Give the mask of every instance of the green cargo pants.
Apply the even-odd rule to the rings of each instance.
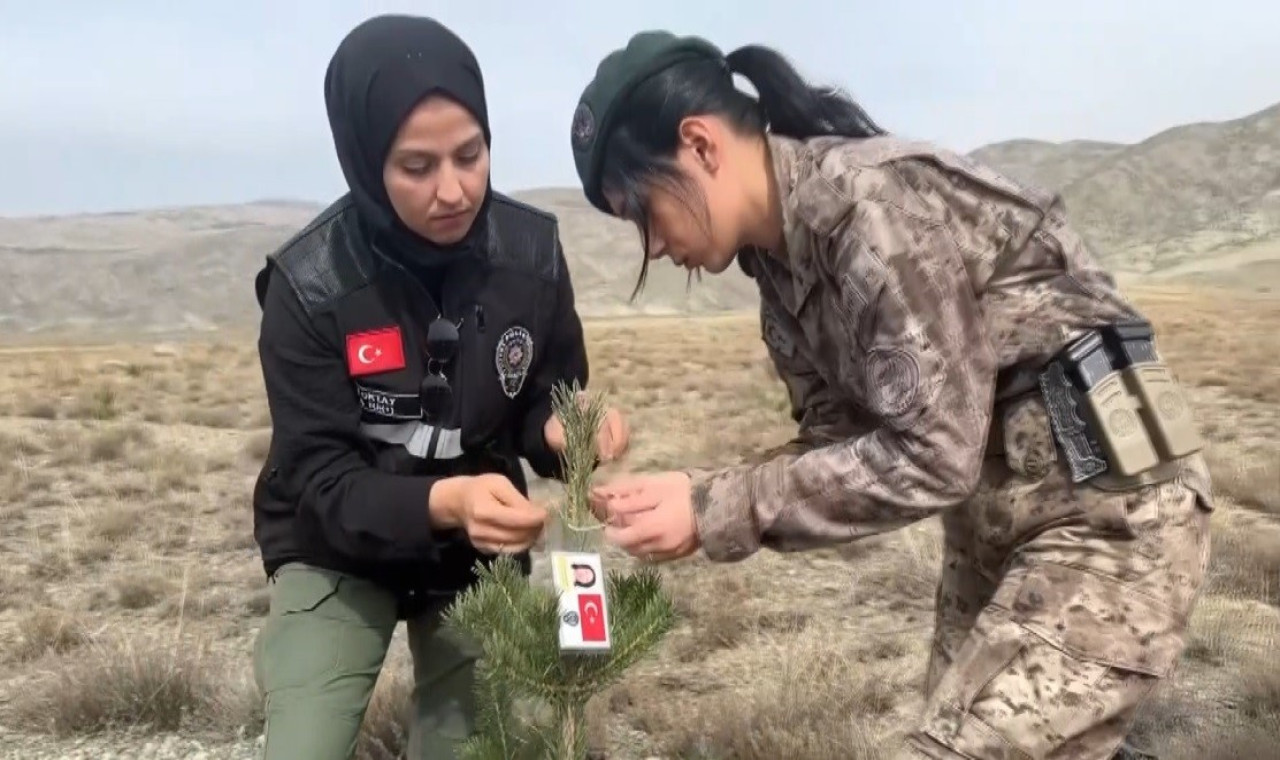
[[[348,760],[354,752],[361,724],[398,621],[394,595],[367,580],[294,562],[279,569],[272,584],[269,615],[255,642],[253,658],[255,678],[265,700],[266,738],[264,760]],[[457,743],[468,736],[474,727],[473,667],[478,651],[443,627],[441,617],[447,603],[442,601],[406,623],[415,676],[413,716],[408,757],[412,760],[455,760]]]

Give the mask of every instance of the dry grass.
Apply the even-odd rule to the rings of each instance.
[[[23,730],[41,730],[63,737],[115,729],[148,729],[154,731],[208,731],[225,735],[262,729],[259,701],[251,679],[229,679],[221,659],[210,654],[200,643],[183,641],[166,645],[159,653],[138,639],[115,636],[92,643],[54,663],[16,700],[8,718]]]
[[[142,731],[177,730],[227,737],[259,730],[262,716],[248,675],[251,641],[267,609],[261,566],[252,540],[251,485],[271,438],[251,337],[155,350],[142,345],[0,356],[0,545],[6,560],[0,568],[0,716],[13,729],[62,737],[125,728]],[[931,521],[894,535],[802,555],[763,554],[726,567],[695,559],[663,569],[681,611],[681,622],[659,652],[591,706],[596,742],[609,758],[875,758],[884,755],[917,712],[941,553],[938,527]],[[1162,347],[1189,388],[1212,445],[1209,453],[1219,496],[1211,583],[1196,614],[1182,671],[1142,717],[1141,737],[1171,758],[1266,757],[1280,737],[1280,660],[1270,655],[1280,629],[1280,374],[1274,372],[1280,302],[1168,289],[1137,294],[1162,331]],[[596,388],[607,389],[630,415],[636,440],[627,467],[643,471],[689,463],[727,464],[784,441],[792,432],[781,387],[766,369],[754,317],[600,321],[588,325]],[[358,755],[364,760],[396,757],[404,745],[404,707],[410,685],[403,660],[394,658],[376,693]]]
[[[1280,323],[1280,298],[1206,288],[1190,289],[1170,288],[1148,294],[1142,304],[1163,331],[1159,346],[1167,358],[1187,380],[1200,387],[1219,387],[1239,398],[1274,404],[1280,403],[1280,374],[1275,371],[1278,340],[1273,326]]]

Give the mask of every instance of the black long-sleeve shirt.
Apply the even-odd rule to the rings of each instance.
[[[588,364],[581,323],[575,310],[574,293],[553,217],[497,194],[489,214],[490,241],[485,255],[464,257],[444,269],[439,305],[412,274],[362,242],[352,207],[342,199],[272,256],[257,281],[263,311],[259,350],[273,430],[272,444],[255,492],[255,531],[267,573],[292,560],[362,575],[402,590],[452,592],[467,584],[477,554],[460,530],[433,531],[427,510],[431,489],[442,477],[500,471],[526,491],[519,457],[542,477],[560,477],[559,457],[546,446],[542,430],[551,413],[551,390],[558,381],[588,383]],[[425,339],[429,323],[439,316],[459,324],[459,351],[443,371],[454,391],[450,413],[434,426],[422,419],[417,390],[428,368]]]

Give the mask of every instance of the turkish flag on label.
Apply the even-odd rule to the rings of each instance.
[[[581,627],[582,641],[587,642],[603,642],[607,639],[603,608],[603,600],[600,594],[579,594],[578,599],[578,604]]]
[[[347,361],[350,375],[354,377],[405,368],[405,359],[400,328],[396,326],[348,335],[346,339]]]

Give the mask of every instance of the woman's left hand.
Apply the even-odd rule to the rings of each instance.
[[[695,552],[700,546],[691,499],[691,479],[681,471],[657,474],[625,476],[594,489],[592,495],[592,507],[598,517],[607,523],[604,538],[634,556],[649,561],[668,561],[683,558]]]

